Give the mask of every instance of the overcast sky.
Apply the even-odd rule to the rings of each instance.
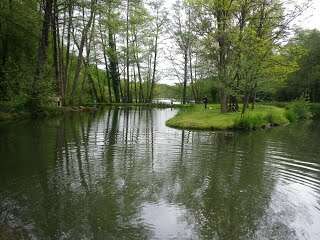
[[[312,29],[316,28],[320,30],[320,0],[310,0],[311,2],[311,7],[306,10],[302,15],[295,23],[298,26],[307,29]],[[165,0],[167,3],[167,7],[170,11],[172,4],[176,2],[176,0]],[[302,4],[309,0],[285,0],[289,2],[294,2],[298,4]]]
[[[312,3],[311,7],[305,11],[301,17],[296,21],[296,24],[300,27],[307,29],[312,29],[316,28],[316,29],[320,30],[320,0],[313,0]]]

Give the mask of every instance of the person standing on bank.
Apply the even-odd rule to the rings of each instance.
[[[206,95],[204,98],[203,96],[203,102],[205,106],[205,109],[207,109],[208,99]]]

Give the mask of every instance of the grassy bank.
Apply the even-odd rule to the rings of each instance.
[[[285,125],[289,123],[289,119],[286,117],[287,113],[287,109],[274,106],[263,105],[259,105],[253,110],[249,110],[242,119],[241,117],[241,113],[226,113],[224,114],[220,113],[220,105],[209,105],[208,109],[204,109],[203,105],[195,105],[190,107],[182,109],[179,112],[176,116],[166,122],[166,125],[172,127],[176,128],[200,130],[214,130],[237,129],[255,129],[274,126]]]

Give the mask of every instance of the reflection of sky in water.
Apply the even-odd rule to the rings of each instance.
[[[153,239],[198,239],[194,234],[194,230],[192,224],[188,223],[186,217],[186,210],[181,207],[169,204],[164,201],[161,201],[157,203],[148,203],[143,206],[142,213],[142,217],[147,225],[154,231]]]
[[[320,204],[319,200],[320,184],[319,173],[320,175],[320,163],[301,161],[298,158],[305,158],[312,159],[317,161],[318,154],[313,152],[301,152],[294,156],[286,153],[284,147],[278,142],[270,142],[266,153],[267,165],[274,169],[272,174],[277,180],[272,193],[269,206],[265,214],[260,222],[257,234],[257,239],[320,239]]]

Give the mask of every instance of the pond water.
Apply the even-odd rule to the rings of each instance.
[[[176,110],[164,109],[119,109],[103,109],[96,113],[79,113],[56,119],[18,122],[0,125],[0,232],[10,232],[23,239],[208,239],[236,240],[241,239],[311,239],[320,239],[320,122],[315,122],[252,132],[202,132],[175,130],[165,126],[165,121],[176,114]]]

